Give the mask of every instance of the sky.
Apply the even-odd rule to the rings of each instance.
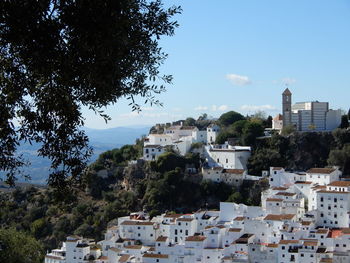
[[[281,112],[281,95],[287,84],[292,93],[292,102],[317,100],[330,102],[330,108],[348,110],[350,106],[349,100],[350,94],[350,0],[283,0],[181,0],[177,1],[163,0],[164,6],[180,5],[184,11],[175,17],[179,24],[174,36],[162,38],[159,44],[169,56],[160,69],[162,73],[174,75],[173,85],[167,85],[167,91],[156,97],[163,103],[163,107],[144,105],[141,113],[133,112],[127,100],[123,99],[105,110],[113,119],[106,124],[103,119],[84,109],[87,127],[101,129],[123,126],[144,126],[173,121],[190,117],[196,118],[204,112],[213,117],[219,117],[222,113],[233,110],[246,115],[262,110],[268,115],[274,116]]]

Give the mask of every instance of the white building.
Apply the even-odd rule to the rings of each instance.
[[[282,130],[283,126],[283,116],[280,114],[279,114],[273,118],[272,123],[272,129],[277,130]]]
[[[293,105],[292,104],[292,94],[288,88],[282,93],[283,126],[293,125],[298,131],[330,131],[338,128],[341,122],[341,109],[335,110],[329,109],[329,102],[310,101],[312,102],[299,102]]]
[[[147,144],[149,145],[145,145],[143,149],[143,159],[147,161],[151,161],[155,160],[162,154],[166,152],[165,147],[164,147],[160,145],[155,145]]]
[[[232,146],[228,144],[221,145],[209,145],[205,147],[205,154],[207,163],[209,167],[222,167],[228,169],[242,169],[246,170],[247,169],[246,165],[249,158],[251,154],[251,148],[248,146]]]
[[[226,169],[219,167],[214,167],[210,168],[202,168],[203,180],[209,180],[215,182],[223,182],[230,185],[237,187],[241,186],[247,175],[247,171],[243,169]]]
[[[216,140],[217,136],[218,135],[220,131],[220,127],[219,126],[215,124],[212,124],[207,127],[207,142],[210,144],[214,144]]]
[[[350,222],[349,218],[350,206],[350,181],[335,181],[329,184],[328,184],[326,189],[317,191],[316,196],[317,194],[317,225],[326,227],[335,228],[345,227],[348,228]]]

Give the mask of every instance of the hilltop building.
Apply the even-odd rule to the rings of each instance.
[[[277,115],[273,121],[273,127],[278,130],[284,127],[291,125],[295,127],[297,131],[330,131],[340,126],[341,120],[341,109],[335,110],[329,109],[329,103],[327,102],[312,101],[308,102],[298,102],[292,105],[292,94],[287,87],[282,94],[282,118]]]

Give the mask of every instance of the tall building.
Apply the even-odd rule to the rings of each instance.
[[[291,105],[292,94],[288,88],[286,88],[284,92],[282,94],[282,105],[283,125],[286,126],[290,125],[292,120],[291,119],[291,115],[292,115],[291,111],[292,109]]]
[[[341,121],[341,110],[335,110],[329,109],[329,102],[310,101],[312,102],[298,102],[292,105],[292,94],[288,88],[282,93],[282,103],[283,127],[290,125],[292,125],[299,131],[330,131],[336,128],[340,125]]]

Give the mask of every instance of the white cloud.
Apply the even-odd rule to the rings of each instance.
[[[267,104],[268,105],[242,105],[240,108],[241,110],[246,111],[265,111],[263,110],[273,111],[277,110],[277,108],[271,105]]]
[[[227,106],[229,105],[222,105],[218,107],[218,110],[221,111],[227,111],[229,107]]]
[[[216,105],[212,105],[211,110],[214,111],[227,111],[229,107],[228,105],[222,105],[218,106]]]
[[[283,84],[286,85],[290,85],[296,83],[296,79],[288,77],[284,78],[281,80],[282,85]]]
[[[245,76],[234,74],[227,74],[226,77],[232,84],[240,86],[245,86],[250,84],[253,82],[246,76]]]
[[[198,106],[193,109],[196,111],[203,111],[208,110],[208,107],[204,106]]]

